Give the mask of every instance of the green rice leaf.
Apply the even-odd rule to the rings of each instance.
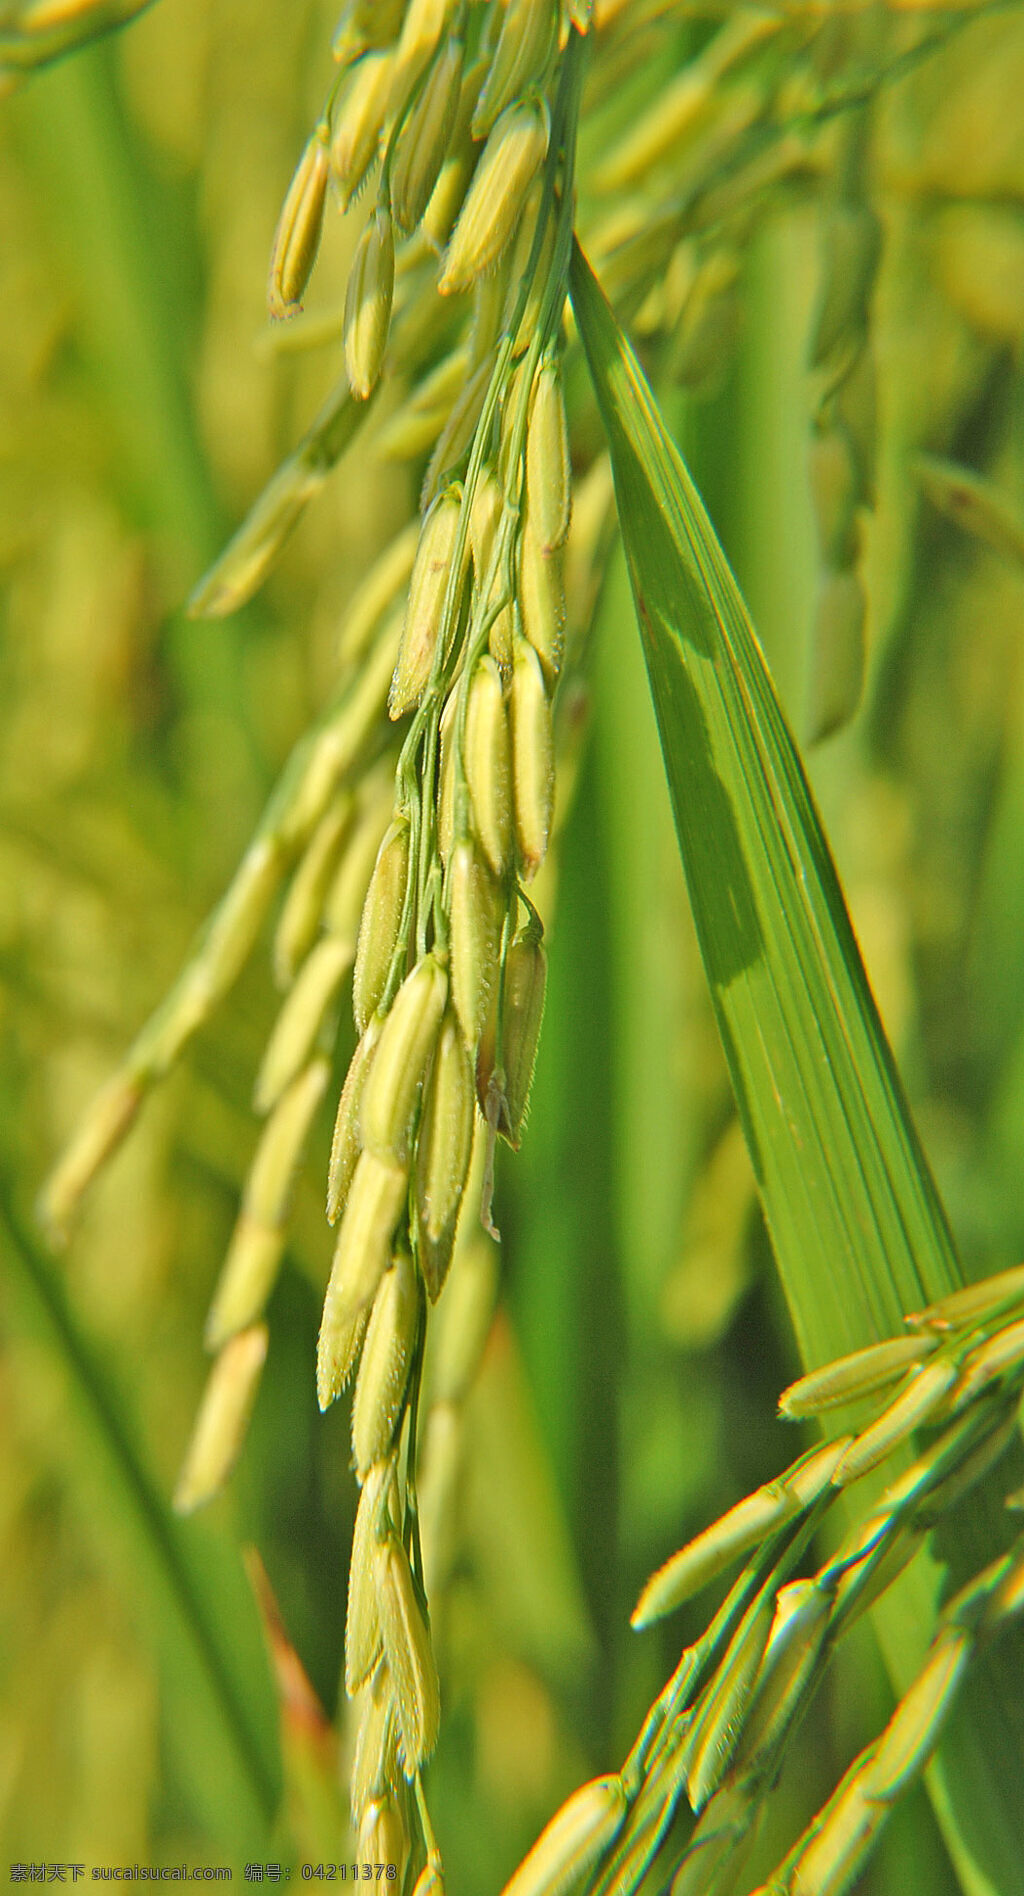
[[[620,516],[685,868],[708,978],[765,1211],[804,1358],[812,1366],[898,1330],[904,1313],[961,1282],[949,1229],[913,1126],[869,987],[812,797],[738,588],[699,497],[667,432],[643,375],[579,257],[574,270],[574,299],[612,450]],[[816,1259],[814,1304],[800,1292],[804,1268],[792,1259]]]
[[[96,1545],[155,1647],[163,1681],[167,1736],[197,1819],[223,1849],[241,1852],[268,1840],[280,1797],[280,1768],[275,1697],[256,1608],[237,1553],[207,1527],[176,1520],[147,1467],[135,1427],[112,1374],[82,1326],[49,1259],[29,1234],[0,1176],[0,1243],[14,1295],[12,1312],[19,1327],[42,1340],[60,1371],[75,1426],[60,1430],[58,1455],[69,1445],[71,1489],[94,1528]]]
[[[818,814],[742,598],[699,496],[657,410],[652,392],[578,248],[570,277],[573,303],[611,448],[620,519],[683,859],[704,963],[773,1246],[804,1361],[810,1367],[900,1330],[904,1313],[963,1281],[948,1225],[914,1128],[864,971]],[[1024,1812],[1018,1790],[1024,1759],[1024,1719],[1005,1650],[1000,1668],[975,1685],[952,1728],[930,1785],[964,1888],[994,1892],[1024,1890]],[[943,1569],[932,1557],[912,1567],[875,1612],[893,1682],[905,1688],[933,1612]],[[976,1570],[991,1556],[1000,1504],[989,1494],[958,1527],[959,1555]]]

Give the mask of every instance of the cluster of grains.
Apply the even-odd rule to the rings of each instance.
[[[878,1739],[860,1753],[831,1798],[757,1896],[827,1896],[828,1892],[849,1888],[864,1867],[896,1803],[918,1781],[934,1752],[975,1656],[1024,1609],[1024,1541],[1018,1540],[1009,1553],[994,1561],[944,1607],[923,1666]]]
[[[339,643],[344,685],[320,727],[299,745],[233,884],[167,1001],[142,1034],[49,1183],[45,1209],[52,1230],[65,1228],[88,1181],[121,1137],[147,1089],[168,1070],[239,972],[287,875],[273,940],[274,973],[285,994],[256,1078],[254,1104],[264,1123],[207,1323],[215,1359],[175,1498],[190,1510],[219,1490],[240,1448],[268,1345],[263,1313],[284,1253],[290,1203],[307,1140],[332,1080],[334,1047],[349,992],[357,1042],[337,1102],[326,1211],[337,1232],[317,1350],[316,1393],[325,1409],[352,1379],[352,1453],[360,1493],[349,1572],[345,1682],[353,1707],[352,1813],[362,1862],[416,1863],[437,1888],[442,1875],[419,1775],[437,1740],[441,1700],[424,1581],[444,1588],[464,1399],[486,1336],[496,1289],[490,1210],[495,1140],[521,1141],[544,1002],[545,962],[540,915],[527,893],[547,857],[554,817],[555,697],[564,658],[571,472],[560,357],[571,222],[579,32],[553,0],[523,0],[481,8],[415,0],[408,6],[348,6],[335,40],[340,76],[300,159],[273,239],[268,302],[278,319],[296,311],[316,259],[331,191],[348,204],[375,171],[377,195],[353,258],[344,317],[345,387],[334,393],[192,600],[194,610],[226,612],[259,585],[291,526],[363,419],[395,336],[415,363],[418,337],[451,308],[462,327],[454,346],[384,429],[379,452],[401,460],[429,455],[420,518],[387,548],[351,602]],[[421,1395],[427,1314],[449,1276],[460,1221],[465,1235],[445,1308],[432,1383]],[[610,497],[604,468],[582,526],[595,556]],[[584,558],[575,561],[582,622],[593,596]],[[576,722],[569,693],[561,745],[571,751]]]
[[[326,1408],[355,1371],[351,1429],[360,1500],[350,1566],[345,1688],[356,1705],[352,1800],[364,1860],[372,1861],[364,1831],[378,1809],[419,1830],[431,1879],[441,1876],[417,1774],[437,1739],[440,1689],[426,1611],[425,1573],[442,1578],[458,1446],[460,1405],[494,1299],[490,1258],[464,1257],[456,1284],[471,1287],[449,1310],[439,1388],[427,1413],[420,1472],[416,1441],[426,1310],[445,1287],[469,1180],[476,1120],[483,1124],[481,1171],[489,1179],[494,1138],[520,1143],[545,996],[541,922],[525,891],[548,853],[554,796],[553,693],[561,670],[565,615],[562,551],[569,530],[569,459],[556,327],[564,296],[568,225],[537,178],[548,154],[552,112],[541,86],[559,49],[555,9],[534,3],[491,14],[495,43],[465,74],[464,20],[450,9],[409,8],[394,44],[372,54],[388,67],[387,89],[373,81],[382,156],[377,204],[354,260],[345,317],[346,368],[353,397],[367,399],[384,361],[393,298],[395,230],[407,240],[422,220],[442,252],[437,294],[473,296],[468,340],[411,400],[403,439],[393,430],[388,452],[400,457],[432,447],[388,705],[391,720],[410,719],[397,765],[395,799],[362,906],[351,993],[358,1040],[339,1101],[329,1172],[328,1217],[339,1226],[316,1355],[319,1403]],[[339,114],[345,152],[364,149],[347,117],[361,93],[359,68]]]
[[[661,1619],[742,1559],[747,1562],[704,1636],[684,1653],[618,1776],[585,1787],[560,1811],[511,1881],[504,1896],[553,1896],[571,1867],[587,1896],[607,1896],[637,1887],[668,1836],[680,1798],[685,1796],[699,1820],[676,1865],[672,1896],[706,1896],[733,1884],[792,1735],[827,1667],[835,1642],[911,1560],[931,1527],[985,1476],[1016,1436],[1024,1372],[1024,1266],[959,1291],[908,1320],[908,1333],[811,1373],[783,1394],[779,1409],[787,1417],[817,1416],[873,1396],[883,1400],[866,1424],[805,1454],[781,1476],[742,1500],[668,1561],[645,1586],[632,1619],[638,1629]],[[847,1888],[866,1860],[891,1810],[927,1766],[965,1675],[978,1654],[1024,1606],[1024,1542],[1019,1541],[943,1607],[923,1666],[879,1739],[866,1749],[762,1893],[817,1896]],[[904,1466],[813,1577],[793,1579],[825,1511],[837,1495],[904,1448],[921,1428],[927,1443]]]
[[[273,246],[269,300],[274,313],[294,318],[316,257],[332,194],[345,206],[363,202],[375,176],[376,193],[352,266],[344,312],[346,374],[191,599],[191,610],[216,615],[236,609],[260,586],[296,521],[358,430],[368,450],[385,462],[426,464],[422,498],[428,506],[463,468],[481,418],[505,380],[504,347],[511,328],[516,361],[536,339],[553,262],[555,219],[538,213],[565,136],[556,96],[571,24],[584,30],[589,9],[518,0],[516,4],[346,11],[334,45],[342,69],[298,165]],[[618,314],[660,347],[663,372],[696,389],[713,381],[728,361],[738,329],[742,260],[763,214],[786,188],[819,188],[822,166],[806,127],[838,108],[822,91],[822,67],[841,90],[843,71],[816,8],[744,9],[719,27],[582,179],[579,221],[586,247]],[[597,118],[626,78],[656,61],[672,28],[671,9],[658,0],[625,6],[599,2],[594,8],[583,107]],[[323,342],[323,325],[301,315],[277,326],[281,348]],[[378,416],[375,394],[397,376],[407,384],[402,405]]]
[[[546,168],[563,138],[552,107],[570,24],[591,30],[583,109],[596,121],[626,79],[657,66],[674,23],[666,0],[597,0],[593,10],[521,3],[346,11],[334,45],[342,69],[295,173],[273,248],[269,301],[275,313],[294,316],[315,259],[332,194],[347,207],[379,181],[337,324],[345,331],[347,372],[190,601],[194,613],[232,612],[261,585],[289,532],[357,432],[369,451],[386,462],[417,463],[429,455],[422,493],[429,504],[464,461],[493,382],[500,348],[537,238],[534,279],[546,281],[554,238],[553,221],[536,219]],[[619,317],[659,347],[659,372],[696,389],[714,381],[729,359],[739,326],[742,262],[766,212],[794,190],[823,195],[824,281],[814,356],[822,378],[816,433],[826,435],[834,420],[855,458],[850,499],[832,491],[843,471],[831,446],[812,456],[812,482],[819,497],[823,562],[829,573],[850,574],[856,561],[857,513],[871,499],[874,434],[868,308],[879,247],[875,217],[866,201],[865,35],[873,35],[873,68],[900,70],[956,29],[948,21],[823,18],[821,8],[801,4],[738,10],[669,81],[652,85],[650,101],[580,180],[579,224],[585,245]],[[277,328],[279,347],[319,346],[334,320],[299,317]],[[524,296],[514,339],[517,358],[537,330],[540,291]],[[407,385],[402,405],[378,417],[375,392],[397,376]],[[511,61],[521,95],[513,99],[488,76]]]
[[[240,1447],[269,1342],[264,1313],[285,1248],[289,1208],[307,1141],[334,1083],[335,1048],[350,1002],[357,1040],[336,1108],[327,1215],[337,1232],[317,1351],[317,1393],[324,1408],[353,1380],[352,1445],[360,1493],[349,1584],[345,1682],[353,1699],[353,1811],[364,1862],[408,1862],[424,1893],[443,1886],[419,1772],[437,1737],[440,1695],[426,1599],[444,1595],[465,1398],[496,1295],[490,1208],[495,1140],[520,1143],[543,1008],[549,851],[580,731],[579,661],[610,540],[611,482],[605,459],[571,489],[563,384],[573,337],[565,313],[585,35],[592,43],[584,104],[596,117],[624,80],[657,72],[675,11],[665,0],[349,0],[333,40],[338,73],[297,165],[272,242],[268,299],[280,347],[324,340],[324,326],[299,314],[334,203],[363,219],[334,333],[342,335],[343,374],[190,601],[193,613],[230,613],[262,585],[289,533],[355,437],[380,460],[422,471],[421,507],[364,577],[341,628],[338,696],[296,749],[235,877],[170,993],[93,1107],[46,1188],[44,1214],[59,1235],[140,1106],[226,995],[280,897],[272,956],[283,999],[255,1084],[262,1126],[206,1330],[215,1359],[177,1493],[180,1508],[195,1508],[220,1488]],[[736,330],[741,264],[759,215],[779,190],[821,183],[811,135],[843,102],[845,41],[812,5],[731,12],[605,149],[580,198],[581,227],[617,309],[660,353],[665,372],[694,388],[718,373]],[[772,1632],[780,1570],[823,1500],[926,1419],[946,1427],[958,1476],[999,1434],[975,1442],[974,1386],[930,1330],[888,1350],[883,1379],[905,1372],[906,1387],[872,1428],[753,1498],[656,1577],[637,1612],[646,1620],[732,1558],[764,1543],[740,1606],[728,1610],[622,1776],[587,1785],[555,1820],[512,1885],[518,1896],[553,1889],[596,1865],[597,1887],[625,1890],[652,1837],[655,1849],[684,1785],[697,1808],[755,1781],[789,1719],[777,1716],[767,1750],[736,1749],[771,1653],[794,1646]],[[863,117],[846,139],[827,218],[825,287],[814,354],[826,384],[815,426],[814,483],[825,568],[819,648],[831,651],[821,729],[837,721],[836,617],[861,636],[857,514],[871,496],[869,308],[878,232],[866,201]],[[786,1620],[826,1648],[838,1605],[876,1565],[857,1553]],[[31,33],[94,30],[133,7],[34,7]],[[910,1546],[940,1488],[926,1478],[871,1546]],[[447,1282],[432,1380],[424,1371],[427,1318]]]
[[[433,1639],[454,1556],[456,1504],[464,1442],[463,1409],[489,1333],[497,1291],[497,1246],[480,1229],[472,1201],[463,1216],[432,1343],[431,1365],[418,1400],[423,1419],[416,1460],[401,1462],[398,1441],[423,1302],[411,1256],[398,1256],[386,1273],[363,1328],[362,1353],[352,1408],[352,1432],[360,1499],[352,1550],[346,1631],[345,1689],[351,1702],[352,1815],[364,1847],[370,1813],[386,1807],[401,1830],[405,1853],[414,1813],[403,1780],[416,1777],[437,1736],[440,1698]],[[416,1785],[416,1812],[427,1857],[421,1894],[443,1889],[441,1861],[420,1784]],[[472,1186],[480,1191],[487,1143],[478,1131],[471,1171]],[[406,1527],[412,1536],[412,1566],[403,1548]],[[427,1631],[426,1600],[429,1592],[431,1629]]]
[[[398,276],[437,254],[429,295],[470,300],[464,334],[387,428],[381,451],[398,460],[430,452],[402,625],[387,698],[390,720],[410,719],[398,761],[394,801],[369,879],[355,946],[352,999],[358,1041],[341,1094],[331,1154],[327,1216],[339,1226],[318,1343],[317,1392],[325,1408],[355,1372],[353,1448],[361,1495],[349,1577],[345,1686],[360,1697],[353,1779],[353,1817],[364,1828],[371,1810],[409,1811],[402,1779],[414,1781],[437,1736],[439,1694],[423,1589],[415,1437],[426,1310],[445,1284],[466,1192],[478,1113],[487,1129],[485,1176],[496,1136],[520,1143],[544,1001],[545,965],[540,918],[525,892],[546,857],[553,820],[555,742],[552,701],[562,665],[565,616],[562,558],[570,522],[570,469],[558,336],[568,254],[574,104],[564,82],[570,22],[550,0],[517,0],[472,19],[465,6],[414,3],[402,10],[349,6],[335,40],[343,75],[304,153],[281,217],[271,262],[271,312],[294,308],[315,259],[330,177],[348,203],[379,160],[376,200],[352,262],[344,318],[345,369],[353,401],[368,402],[387,359]],[[428,1512],[443,1565],[444,1478],[458,1390],[453,1384],[429,1411],[425,1443]]]

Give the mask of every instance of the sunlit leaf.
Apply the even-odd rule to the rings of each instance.
[[[647,382],[579,250],[571,278],[574,306],[609,438],[623,533],[680,842],[704,962],[775,1253],[804,1359],[810,1366],[899,1329],[904,1311],[962,1280],[950,1232],[914,1127],[873,1000],[814,802],[743,602],[707,514],[659,414]],[[1024,1813],[1012,1785],[1024,1751],[1019,1696],[1008,1689],[1006,1655],[998,1673],[992,1667],[956,1722],[933,1795],[965,1888],[1008,1890],[1022,1887]],[[931,1609],[940,1569],[915,1567],[884,1603],[880,1631],[890,1671],[901,1686]],[[960,1558],[984,1560],[985,1507],[961,1532]]]

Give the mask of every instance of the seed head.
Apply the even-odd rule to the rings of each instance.
[[[510,947],[506,959],[503,993],[503,1072],[496,1067],[496,1008],[492,1013],[480,1045],[477,1063],[477,1090],[482,1112],[513,1148],[518,1150],[528,1105],[543,1012],[546,977],[546,958],[542,943],[530,930],[525,930]]]
[[[777,1482],[760,1488],[737,1504],[673,1556],[646,1582],[630,1622],[636,1630],[651,1624],[677,1608],[799,1510],[795,1499]]]
[[[514,247],[509,245],[496,268],[476,280],[472,293],[472,316],[468,333],[470,362],[475,365],[488,358],[492,358],[503,331],[509,286],[509,273]]]
[[[591,1781],[578,1789],[554,1816],[504,1889],[501,1896],[559,1896],[583,1883],[587,1870],[593,1869],[624,1823],[628,1805],[622,1780],[616,1775]]]
[[[367,1326],[352,1407],[352,1439],[357,1476],[363,1480],[372,1464],[387,1455],[403,1409],[406,1387],[419,1318],[421,1292],[410,1256],[400,1250],[378,1287]]]
[[[455,122],[449,144],[449,151],[422,219],[423,233],[436,253],[443,251],[463,204],[479,155],[479,148],[471,137],[470,124],[477,99],[489,67],[487,59],[481,56],[464,72]]]
[[[545,221],[537,265],[528,290],[526,303],[513,340],[513,357],[519,359],[525,354],[537,333],[545,290],[549,282],[557,233],[557,219],[549,216]],[[511,324],[521,285],[528,268],[541,200],[540,184],[536,181],[527,197],[515,240],[510,246],[504,324]]]
[[[404,981],[385,1020],[370,1072],[362,1093],[361,1130],[364,1147],[384,1159],[404,1160],[418,1094],[440,1029],[448,988],[447,974],[434,955],[424,956]]]
[[[546,156],[551,123],[546,103],[541,97],[512,105],[503,112],[489,135],[446,252],[439,288],[443,295],[466,289],[497,261],[514,234],[530,186]]]
[[[732,1640],[711,1687],[699,1707],[686,1748],[687,1791],[693,1810],[699,1813],[721,1781],[743,1730],[754,1685],[767,1648],[775,1612],[774,1598],[770,1594],[755,1600]]]
[[[779,1398],[779,1413],[785,1417],[796,1419],[818,1414],[832,1407],[856,1400],[899,1381],[911,1365],[920,1361],[936,1347],[937,1338],[919,1334],[888,1339],[882,1343],[871,1345],[812,1372],[787,1388]]]
[[[282,846],[302,846],[348,773],[365,754],[368,743],[378,733],[398,643],[399,627],[394,620],[385,623],[361,667],[352,677],[334,715],[322,724],[309,747],[302,745],[293,780],[285,784],[288,794],[280,819]],[[380,769],[366,773],[365,794],[359,799],[366,811],[382,802],[384,772]],[[388,800],[378,834],[382,834],[388,819],[394,777],[389,778]],[[329,915],[325,910],[325,923],[335,933]]]
[[[330,1076],[330,1063],[323,1055],[315,1057],[288,1087],[274,1109],[261,1136],[248,1173],[241,1210],[232,1235],[206,1327],[207,1347],[219,1347],[232,1333],[253,1322],[260,1314],[271,1289],[284,1244],[284,1228],[291,1202],[293,1186],[309,1130]]]
[[[223,1486],[242,1446],[266,1355],[268,1334],[265,1324],[258,1324],[233,1336],[222,1349],[210,1373],[197,1416],[189,1448],[175,1494],[174,1505],[177,1512],[188,1513],[212,1497]]]
[[[442,626],[445,597],[454,556],[461,510],[462,488],[456,483],[439,496],[430,508],[423,525],[411,576],[406,616],[388,701],[389,715],[395,720],[418,703],[430,679]],[[464,574],[459,579],[460,590]]]
[[[385,1660],[381,1657],[371,1676],[358,1691],[359,1707],[352,1765],[350,1794],[353,1819],[358,1825],[371,1799],[378,1798],[397,1781],[397,1718],[392,1680]]]
[[[417,81],[426,68],[442,36],[447,30],[455,9],[455,0],[408,0],[399,40],[388,108],[390,118],[397,119]]]
[[[940,1333],[971,1324],[1002,1306],[1013,1307],[1024,1298],[1024,1265],[997,1273],[955,1292],[906,1319],[913,1327],[933,1329]]]
[[[400,28],[406,0],[348,0],[335,33],[332,48],[335,58],[342,62],[358,58],[367,49],[386,45],[396,38]]]
[[[472,127],[474,138],[484,138],[502,111],[520,97],[534,81],[540,80],[554,45],[557,7],[552,0],[507,0],[501,30],[491,63],[488,77],[473,117]]]
[[[410,831],[408,818],[401,814],[390,825],[381,843],[362,911],[353,984],[353,1011],[357,1029],[364,1033],[382,996],[398,940],[405,899],[409,863]]]
[[[152,1078],[164,1074],[233,984],[249,956],[283,872],[281,844],[264,836],[251,843],[228,889],[206,925],[197,948],[169,996],[138,1038],[128,1059]],[[80,1130],[79,1142],[85,1147],[90,1135],[91,1112]],[[97,1116],[109,1090],[105,1089],[93,1108]],[[74,1156],[74,1147],[64,1163],[70,1167]],[[111,1093],[107,1104],[114,1105]]]
[[[498,451],[498,480],[503,494],[514,502],[521,502],[524,472],[522,444],[529,413],[534,377],[534,363],[524,357],[517,362],[502,391],[500,429]]]
[[[337,655],[341,666],[354,666],[365,656],[386,614],[409,580],[419,536],[416,522],[411,520],[386,547],[355,591],[346,610],[338,642]]]
[[[846,1451],[833,1476],[835,1486],[843,1486],[859,1478],[884,1460],[894,1447],[927,1422],[940,1408],[957,1377],[957,1367],[951,1360],[937,1357],[911,1369],[897,1393],[879,1417],[857,1436]]]
[[[920,1773],[938,1742],[939,1734],[951,1711],[964,1672],[971,1659],[974,1642],[966,1631],[949,1625],[937,1635],[924,1666],[898,1706],[875,1749],[866,1773],[866,1788],[869,1796],[887,1804],[895,1802]]]
[[[282,207],[272,248],[268,289],[268,302],[271,318],[280,319],[297,311],[319,248],[329,172],[327,125],[321,123],[307,142]]]
[[[351,201],[377,156],[394,68],[394,55],[390,52],[370,52],[358,62],[346,91],[333,117],[330,150],[331,170],[339,185],[346,205]]]
[[[470,535],[476,592],[482,598],[490,571],[496,540],[504,509],[504,500],[493,470],[486,466],[477,484],[470,520]],[[489,652],[497,665],[503,684],[512,676],[513,614],[510,600],[501,606],[488,634]],[[507,575],[498,571],[486,599],[489,608],[508,590]]]
[[[425,451],[434,447],[465,385],[468,357],[465,347],[460,346],[447,355],[416,385],[400,408],[386,420],[374,437],[374,455],[385,461],[406,461],[419,458]]]
[[[427,1862],[416,1881],[412,1896],[446,1896],[446,1889],[441,1862],[436,1852],[431,1851]]]
[[[518,600],[524,633],[539,657],[549,684],[553,687],[562,664],[566,612],[561,550],[544,553],[528,515],[520,541],[519,586]]]
[[[351,1059],[337,1110],[328,1172],[327,1217],[329,1223],[335,1223],[345,1201],[362,1147],[359,1128],[362,1092],[383,1023],[375,1013],[370,1019]]]
[[[819,1670],[834,1602],[831,1592],[813,1580],[800,1580],[779,1589],[769,1645],[755,1685],[754,1701],[740,1740],[738,1761],[743,1769],[757,1769],[758,1762],[774,1752],[789,1725],[802,1707],[809,1684]]]
[[[393,214],[400,229],[409,233],[418,225],[432,194],[449,147],[459,105],[464,49],[462,39],[450,37],[436,61],[401,133],[391,176],[391,201]]]
[[[556,361],[552,358],[543,362],[533,384],[526,449],[526,488],[530,523],[541,552],[547,556],[565,543],[570,526],[571,478],[567,426],[560,370]]]
[[[365,1869],[395,1866],[399,1879],[403,1878],[409,1850],[408,1836],[400,1810],[393,1796],[389,1795],[381,1800],[371,1802],[364,1813],[360,1827],[359,1840],[359,1865]]]
[[[505,907],[500,890],[475,841],[466,838],[453,850],[450,866],[450,952],[452,997],[467,1047],[474,1054],[485,1022],[488,1000],[494,990]]]
[[[807,1896],[833,1896],[834,1892],[849,1890],[864,1862],[874,1836],[886,1813],[885,1808],[870,1797],[863,1771],[855,1767],[848,1775],[808,1831],[792,1869],[789,1888]]]
[[[379,1612],[385,1655],[394,1683],[398,1715],[401,1759],[407,1776],[411,1778],[434,1749],[438,1735],[440,1708],[438,1676],[430,1636],[404,1547],[393,1533],[376,1550],[376,1575],[379,1592]]]
[[[290,987],[314,943],[322,921],[325,900],[354,812],[354,799],[345,793],[328,811],[317,826],[289,886],[275,931],[272,954],[275,979],[281,988]]]
[[[353,1532],[349,1572],[345,1641],[345,1681],[347,1694],[351,1699],[375,1671],[382,1648],[376,1569],[376,1555],[381,1540],[387,1532],[394,1495],[394,1460],[389,1458],[377,1463],[367,1471],[360,1495]]]
[[[137,1116],[143,1093],[141,1085],[129,1074],[120,1072],[104,1085],[93,1101],[45,1186],[40,1200],[40,1216],[53,1242],[64,1240],[86,1190],[112,1153],[118,1148]]]
[[[512,747],[515,827],[518,860],[525,881],[534,877],[546,855],[553,814],[555,774],[552,714],[540,662],[531,644],[520,638],[516,646],[509,705]]]
[[[386,780],[372,784],[372,793],[365,796],[347,838],[324,904],[323,920],[329,934],[349,944],[354,959],[357,950],[359,929],[367,892],[381,843],[392,820],[394,785],[390,771]]]
[[[487,655],[480,660],[470,686],[466,717],[464,760],[474,827],[493,872],[500,878],[507,872],[511,853],[512,803],[510,732],[500,677],[494,661]]]
[[[956,1396],[957,1406],[962,1407],[971,1402],[995,1380],[1017,1368],[1024,1357],[1024,1318],[1005,1326],[969,1352],[964,1364]]]
[[[477,482],[470,511],[469,532],[475,582],[481,589],[485,583],[490,566],[496,537],[503,510],[503,498],[492,467],[484,465]]]
[[[328,935],[312,949],[279,1013],[261,1062],[254,1090],[254,1102],[257,1112],[264,1113],[270,1111],[309,1059],[324,1021],[333,1005],[342,981],[353,963],[351,943]]]
[[[429,1597],[434,1597],[436,1588],[443,1587],[451,1572],[456,1548],[456,1497],[463,1454],[465,1429],[462,1412],[453,1403],[434,1399],[430,1403],[420,1447],[417,1477],[417,1504],[425,1582]]]
[[[260,1317],[276,1280],[285,1244],[285,1234],[282,1226],[265,1224],[248,1213],[243,1204],[235,1222],[204,1329],[204,1341],[209,1349],[219,1349],[234,1334]]]
[[[320,1407],[325,1410],[340,1392],[351,1369],[352,1320],[368,1310],[390,1260],[392,1238],[406,1201],[409,1177],[405,1166],[392,1159],[364,1150],[357,1161],[340,1226],[322,1315],[317,1354],[317,1388]]]
[[[425,1095],[416,1153],[415,1198],[420,1246],[420,1260],[431,1301],[439,1296],[451,1258],[457,1218],[467,1179],[472,1149],[475,1099],[472,1069],[455,1012],[449,1008],[443,1022]]]
[[[438,439],[424,479],[422,505],[430,505],[445,477],[450,475],[468,452],[478,423],[493,371],[493,359],[489,356],[476,367],[465,383],[454,404]]]
[[[345,314],[345,358],[349,382],[353,395],[360,400],[368,399],[379,377],[388,338],[394,290],[395,254],[392,221],[387,209],[379,205],[357,248],[349,276]]]

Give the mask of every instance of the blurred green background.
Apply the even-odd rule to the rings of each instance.
[[[33,1200],[63,1141],[178,967],[196,926],[224,886],[283,758],[330,690],[336,625],[357,577],[415,504],[415,479],[350,451],[255,603],[229,621],[188,623],[181,601],[338,375],[336,344],[298,356],[266,344],[265,265],[280,199],[325,87],[333,8],[287,0],[163,0],[125,33],[37,78],[0,105],[0,1166],[4,1254],[0,1490],[0,1869],[5,1861],[234,1862],[344,1854],[326,1746],[287,1747],[288,1802],[280,1816],[276,1710],[239,1546],[258,1547],[297,1653],[330,1717],[336,1713],[353,1496],[344,1405],[317,1415],[311,1363],[331,1241],[320,1212],[330,1113],[326,1109],[295,1210],[287,1267],[270,1309],[271,1350],[248,1445],[230,1489],[200,1523],[169,1527],[165,1511],[205,1373],[201,1329],[255,1134],[250,1085],[275,1007],[261,954],[98,1184],[67,1253],[48,1259],[34,1230]],[[508,1317],[474,1398],[460,1556],[441,1645],[447,1725],[429,1788],[453,1892],[496,1890],[555,1804],[583,1775],[618,1764],[702,1607],[653,1634],[631,1635],[627,1618],[644,1578],[680,1541],[796,1452],[773,1404],[797,1366],[735,1121],[689,919],[627,584],[615,555],[595,626],[591,728],[574,813],[563,837],[547,1011],[529,1134],[498,1183]],[[881,419],[876,508],[865,537],[871,650],[866,701],[849,730],[811,753],[811,771],[871,976],[971,1276],[1024,1253],[1024,710],[1020,658],[1024,567],[948,522],[922,498],[913,456],[924,448],[984,473],[1023,515],[1024,19],[1007,7],[885,91],[873,118],[871,188],[886,237],[872,320]],[[739,340],[700,388],[664,391],[800,734],[818,561],[805,471],[812,391],[805,361],[821,253],[814,189],[766,203],[744,249]],[[866,1630],[842,1653],[780,1790],[758,1862],[767,1868],[887,1712],[887,1689]],[[895,1821],[869,1881],[876,1892],[954,1887],[922,1794]],[[352,238],[338,219],[325,242],[309,307],[340,307]]]

